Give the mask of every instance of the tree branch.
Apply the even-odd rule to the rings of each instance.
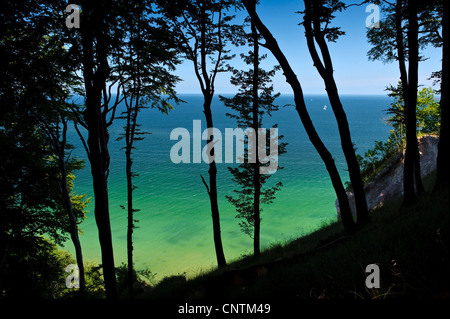
[[[221,29],[222,27],[222,7],[220,7],[218,25],[218,31],[219,51],[218,56],[214,70],[211,76],[210,83],[212,83],[212,90],[214,90],[214,84],[216,76],[218,72],[218,68],[220,64],[222,57],[223,50],[222,35]]]
[[[205,180],[202,175],[200,175],[203,183],[205,186],[207,190],[208,195],[210,195],[210,190]]]
[[[90,154],[89,149],[85,140],[78,128],[77,123],[78,122],[74,122],[74,126],[80,138],[80,140],[81,140],[87,155],[90,162]]]

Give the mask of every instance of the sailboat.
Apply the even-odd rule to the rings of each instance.
[[[327,105],[324,105],[323,110],[327,110]]]

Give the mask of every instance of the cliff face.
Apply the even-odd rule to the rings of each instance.
[[[369,210],[373,208],[382,206],[388,200],[403,194],[403,170],[404,154],[400,154],[394,158],[388,166],[382,171],[369,183],[365,187],[366,198]],[[436,167],[436,161],[438,150],[438,142],[439,138],[435,136],[424,136],[419,139],[419,150],[421,154],[421,173],[422,177],[433,171]],[[348,195],[351,209],[354,216],[356,216],[354,196],[352,192],[347,192]],[[338,219],[340,219],[340,211],[337,199],[335,203],[336,206]]]

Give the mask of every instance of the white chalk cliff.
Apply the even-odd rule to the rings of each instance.
[[[404,153],[397,156],[378,174],[374,178],[374,179],[365,186],[365,190],[366,198],[369,210],[381,206],[388,200],[403,194],[403,171]],[[421,173],[422,177],[427,175],[433,171],[436,167],[436,160],[438,152],[438,137],[428,135],[420,138],[419,141],[419,150],[421,155],[421,159],[420,163],[421,167]],[[356,215],[355,207],[354,194],[348,191],[348,195],[351,209],[354,216]],[[336,206],[338,219],[340,218],[340,211],[337,199],[335,203]]]

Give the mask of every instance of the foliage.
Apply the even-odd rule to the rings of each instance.
[[[345,5],[342,1],[336,0],[316,0],[311,3],[314,7],[315,14],[318,18],[319,25],[322,26],[320,30],[324,38],[325,38],[330,42],[336,42],[339,37],[346,34],[342,31],[340,27],[333,27],[330,25],[332,21],[335,17],[334,13],[343,11],[345,9]],[[296,12],[303,15],[306,14],[306,11],[300,11]],[[305,21],[302,21],[301,25],[305,23]]]
[[[110,81],[118,85],[117,93],[121,95],[128,107],[139,109],[144,108],[146,104],[167,114],[172,108],[169,100],[179,101],[176,95],[175,86],[180,79],[172,73],[180,62],[178,55],[178,45],[173,33],[163,18],[157,14],[152,0],[145,0],[137,4],[121,2],[116,3],[116,23],[111,26],[111,44],[112,48],[110,62],[111,66]]]
[[[9,106],[2,109],[0,120],[2,154],[1,195],[6,200],[2,202],[2,230],[9,236],[20,236],[23,232],[36,235],[48,234],[58,245],[67,239],[69,223],[63,208],[63,202],[59,186],[60,171],[55,158],[59,155],[54,148],[48,133],[52,134],[61,130],[61,123],[56,120],[62,112],[66,112],[66,100],[70,91],[68,87],[77,81],[70,68],[76,64],[70,50],[64,47],[61,32],[57,32],[61,26],[54,20],[56,1],[48,1],[48,6],[44,8],[32,2],[28,1],[16,6],[11,4],[1,20],[3,29],[1,50],[4,57],[1,64],[2,78],[5,82],[0,89],[0,104]],[[73,173],[82,167],[82,162],[67,156],[66,160],[67,172],[73,181]],[[81,195],[71,195],[76,201],[77,217],[82,220],[86,199]],[[71,149],[70,145],[65,145],[64,152]],[[69,180],[70,189],[74,184]]]
[[[408,59],[408,49],[407,32],[408,28],[407,15],[407,1],[403,1],[398,17],[401,21],[397,21],[395,4],[385,1],[381,1],[378,5],[380,6],[383,18],[380,22],[380,28],[369,28],[367,31],[367,38],[372,47],[367,54],[371,61],[380,60],[384,63],[389,63],[398,60],[398,47],[396,29],[396,23],[400,23],[400,28],[403,36],[401,37],[406,59]],[[424,49],[427,45],[431,45],[438,47],[442,45],[442,38],[439,32],[442,18],[442,2],[437,0],[431,1],[423,1],[419,3],[418,13],[419,25],[419,37],[418,41],[420,49]],[[420,55],[419,59],[423,60],[426,58]]]
[[[387,141],[374,141],[374,147],[366,151],[363,156],[357,155],[358,160],[362,171],[363,178],[366,183],[370,180],[387,165],[392,158],[404,149],[405,145],[405,131],[404,127],[405,123],[404,116],[404,105],[401,82],[397,87],[390,86],[386,89],[390,91],[389,96],[394,98],[394,100],[385,112],[389,115],[385,122],[392,127]],[[439,134],[440,121],[439,104],[435,99],[434,92],[431,88],[423,88],[418,92],[417,103],[417,134]]]
[[[236,120],[238,127],[245,129],[254,127],[252,114],[254,101],[253,92],[254,85],[258,86],[258,128],[262,127],[264,115],[271,116],[273,112],[278,110],[279,106],[275,104],[275,100],[280,94],[273,94],[272,78],[280,67],[274,67],[272,70],[268,71],[258,67],[258,83],[254,84],[254,69],[251,68],[247,71],[232,69],[231,83],[239,88],[237,93],[233,98],[219,97],[224,104],[235,112],[225,114],[229,117]],[[255,169],[259,170],[260,167],[269,165],[269,163],[264,164],[258,163],[249,163],[249,153],[258,151],[249,147],[248,138],[246,135],[245,140],[244,162],[237,167],[228,167],[233,177],[233,181],[239,185],[240,189],[234,190],[235,196],[226,196],[227,200],[236,208],[237,213],[236,218],[242,219],[239,225],[243,232],[253,238],[253,232],[255,221],[255,217],[254,212],[255,208],[255,185],[254,180]],[[271,175],[269,174],[259,174],[260,200],[262,204],[271,204],[275,198],[276,192],[280,190],[282,186],[281,181],[270,187],[264,187]],[[252,65],[254,60],[254,51],[250,51],[247,55],[241,53],[241,57],[247,64]],[[278,143],[278,155],[285,153],[287,143]],[[270,136],[269,129],[266,129],[266,153],[270,146]],[[259,62],[265,59],[266,55],[257,56]],[[276,169],[283,169],[279,165]],[[261,214],[263,209],[259,205]],[[280,141],[284,136],[279,136]],[[277,127],[276,123],[273,127]]]
[[[203,94],[214,95],[214,90],[215,78],[218,73],[228,71],[227,62],[231,60],[234,56],[227,47],[230,43],[235,45],[242,44],[241,34],[241,26],[237,25],[231,23],[235,16],[228,13],[233,9],[239,9],[241,6],[240,2],[235,0],[216,0],[212,1],[190,0],[179,0],[175,1],[157,1],[161,14],[165,16],[179,41],[179,52],[182,57],[193,62],[196,77],[200,83]]]
[[[133,273],[134,281],[133,279],[134,287],[133,291],[136,295],[143,292],[155,284],[155,278],[156,274],[152,273],[150,269],[136,270],[133,266]],[[128,294],[128,283],[129,285],[128,276],[128,265],[122,263],[116,270],[117,284],[119,292],[119,296],[124,296],[125,298]]]
[[[361,173],[363,180],[365,184],[367,183],[378,173],[402,150],[404,146],[404,139],[400,137],[396,130],[391,130],[388,138],[386,142],[380,141],[374,141],[374,147],[366,151],[363,156],[357,154],[357,159],[359,164],[361,168]]]
[[[424,88],[418,92],[417,103],[417,118],[418,122],[417,124],[418,132],[422,134],[435,134],[439,132],[440,126],[440,117],[439,104],[436,100],[434,95],[434,91],[430,88]]]
[[[434,90],[431,88],[424,88],[418,91],[416,111],[417,113],[417,121],[416,126],[418,134],[437,134],[439,131],[440,122],[439,103],[435,100]],[[394,102],[390,106],[385,112],[389,115],[387,123],[393,127],[402,138],[404,135],[404,127],[405,123],[404,114],[404,103],[401,83],[400,82],[396,88],[391,86],[386,89],[390,91],[389,96],[394,98]]]
[[[61,297],[66,291],[66,277],[69,275],[65,271],[66,266],[75,262],[70,255],[62,251],[51,241],[40,236],[23,236],[19,237],[10,238],[8,243],[10,252],[2,263],[0,275],[0,291],[2,299],[19,298],[43,298],[52,299]]]
[[[66,34],[61,22],[54,17],[62,16],[59,2],[50,0],[44,5],[30,1],[24,1],[19,4],[8,3],[0,20],[2,31],[0,48],[2,57],[1,63],[2,81],[0,89],[0,102],[2,109],[0,116],[1,146],[2,150],[1,157],[0,195],[2,199],[0,209],[0,259],[5,262],[0,265],[0,270],[10,266],[13,261],[18,269],[37,266],[37,271],[44,272],[41,258],[47,258],[50,264],[48,272],[54,267],[60,267],[57,258],[53,258],[53,245],[63,246],[69,237],[71,226],[60,178],[67,175],[68,196],[71,200],[76,223],[80,223],[84,219],[85,209],[88,201],[85,195],[76,194],[73,189],[74,172],[84,166],[82,162],[70,156],[73,147],[65,142],[68,116],[68,100],[73,86],[77,85],[79,79],[74,70],[78,65],[73,50],[65,45]],[[48,294],[46,286],[31,279],[29,290],[41,288],[51,299],[57,295]],[[52,270],[47,279],[50,282],[56,280],[57,272]],[[24,257],[18,258],[14,255],[19,252]],[[61,171],[61,163],[64,163],[65,171]],[[42,240],[42,236],[46,237],[50,241]],[[29,260],[34,260],[31,266]],[[60,290],[55,288],[55,294]]]
[[[102,296],[105,290],[102,272],[102,267],[96,263],[92,261],[86,261],[84,264],[85,270],[86,288],[86,292],[93,296]]]

